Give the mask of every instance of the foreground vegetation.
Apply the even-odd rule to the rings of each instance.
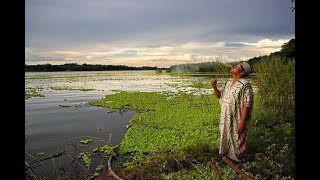
[[[280,121],[294,123],[295,119],[295,59],[284,58],[280,56],[272,56],[268,57],[262,58],[260,63],[255,65],[254,67],[258,73],[255,78],[255,80],[260,92],[262,100],[261,102],[268,114],[279,118]]]
[[[134,116],[128,125],[128,130],[121,144],[115,149],[117,156],[126,157],[127,161],[117,167],[116,172],[127,179],[143,178],[147,177],[151,178],[204,179],[215,179],[215,175],[212,171],[208,162],[212,160],[217,162],[222,175],[225,179],[237,179],[238,175],[231,169],[220,161],[218,157],[218,133],[219,113],[220,109],[217,99],[210,94],[205,94],[197,96],[180,92],[179,94],[138,92],[120,92],[120,93],[109,95],[99,101],[95,101],[91,102],[92,105],[103,106],[115,109],[127,109],[141,111],[141,113]],[[268,179],[278,177],[282,178],[287,177],[294,177],[294,127],[291,123],[282,124],[276,119],[270,119],[263,110],[260,103],[259,94],[255,93],[255,107],[252,118],[249,125],[249,148],[248,161],[237,166],[246,171],[254,177],[260,179]]]

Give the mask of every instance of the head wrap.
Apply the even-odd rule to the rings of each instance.
[[[246,62],[242,62],[241,65],[243,68],[245,72],[245,76],[248,76],[252,71],[251,66]]]

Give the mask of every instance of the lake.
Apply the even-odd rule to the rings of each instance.
[[[209,82],[209,77],[174,76],[167,73],[157,73],[154,71],[87,71],[83,72],[25,72],[25,85],[26,93],[32,95],[25,102],[25,159],[36,172],[47,177],[59,176],[52,170],[59,164],[67,174],[76,174],[79,169],[69,166],[73,159],[67,156],[75,152],[75,148],[90,150],[89,148],[98,145],[102,145],[107,143],[115,145],[120,143],[126,131],[126,125],[132,116],[139,112],[129,111],[123,112],[119,110],[115,112],[109,113],[107,108],[97,107],[88,104],[89,101],[100,99],[106,95],[116,93],[119,91],[133,91],[156,92],[168,91],[172,92],[185,91],[191,91],[196,94],[207,93],[212,93],[211,89],[196,88],[188,87],[194,82]],[[87,138],[95,140],[90,147],[79,144],[79,141]],[[53,158],[39,162],[35,162],[36,159],[40,160],[65,151],[65,155],[58,158]],[[38,153],[42,153],[42,156],[37,156]]]

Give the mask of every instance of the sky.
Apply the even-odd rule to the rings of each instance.
[[[295,37],[295,12],[291,10],[292,5],[291,0],[178,0],[26,0],[25,5],[25,64],[31,65],[48,63],[53,65],[66,63],[116,65],[123,65],[139,67],[144,66],[154,66],[165,68],[178,64],[196,63],[214,61],[226,62],[247,60],[251,58],[269,54],[280,50],[282,45]]]

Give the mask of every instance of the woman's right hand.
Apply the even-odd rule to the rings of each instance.
[[[210,84],[211,82],[211,86],[214,88],[217,88],[217,80],[215,79],[211,79]]]

